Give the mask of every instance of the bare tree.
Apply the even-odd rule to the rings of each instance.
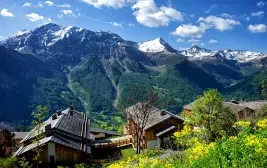
[[[158,98],[158,94],[156,93],[152,90],[145,89],[144,87],[138,87],[133,89],[133,93],[129,96],[123,99],[124,100],[119,103],[119,108],[123,111],[126,116],[128,121],[130,122],[128,126],[132,128],[134,137],[133,138],[134,143],[136,147],[136,154],[140,154],[142,149],[143,149],[142,143],[144,136],[144,130],[147,125],[150,116],[153,112],[154,108],[153,107],[157,102]],[[130,107],[128,106],[133,105]]]

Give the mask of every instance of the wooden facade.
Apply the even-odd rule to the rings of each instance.
[[[260,101],[246,102],[242,102],[240,103],[236,101],[231,101],[233,102],[223,102],[223,106],[229,108],[235,115],[237,120],[243,120],[250,119],[255,117],[255,111],[260,109],[263,105],[267,105],[267,102],[265,101]],[[184,107],[184,112],[185,116],[189,116],[192,110],[193,104],[195,102],[193,102],[189,104],[185,106]]]
[[[162,111],[158,109],[154,108],[153,111],[148,120],[148,122],[142,134],[140,148],[141,146],[141,150],[150,149],[155,147],[159,147],[163,142],[164,144],[164,137],[168,137],[170,140],[170,136],[172,136],[174,132],[181,130],[183,126],[183,119],[169,112],[164,110]],[[135,148],[137,144],[136,139],[136,132],[140,133],[140,129],[138,132],[139,127],[135,122],[133,119],[128,119],[128,126],[127,126],[129,135],[132,135],[133,139],[133,145]]]
[[[59,111],[54,114],[47,120],[42,125],[40,129],[42,133],[43,137],[39,140],[39,144],[43,149],[41,156],[41,161],[45,164],[56,165],[60,164],[63,165],[66,163],[69,165],[82,162],[87,159],[88,161],[91,155],[91,151],[90,142],[92,138],[90,131],[90,123],[86,114],[75,111],[72,107],[68,109],[63,111]],[[31,161],[35,154],[34,149],[38,146],[34,141],[35,136],[37,135],[36,128],[35,128],[21,141],[22,145],[16,152],[13,156],[21,157],[25,156]]]

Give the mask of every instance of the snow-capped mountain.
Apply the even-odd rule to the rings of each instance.
[[[216,54],[217,51],[214,51],[199,47],[195,45],[196,46],[193,46],[189,49],[180,51],[180,53],[186,56],[191,57],[200,58],[210,56],[214,56],[212,55]]]
[[[120,46],[120,43],[124,41],[121,37],[116,34],[110,32],[106,32],[100,31],[95,32],[81,28],[78,28],[74,26],[61,26],[51,23],[41,26],[29,31],[20,31],[0,43],[2,45],[16,50],[23,53],[39,54],[48,55],[51,53],[59,55],[78,55],[78,52],[81,57],[83,57],[88,54],[95,54],[96,52],[103,53],[103,57],[105,50],[102,49],[110,50],[112,48]],[[101,50],[99,49],[101,46]]]
[[[254,60],[258,60],[262,58],[267,57],[267,54],[262,53],[258,52],[254,52],[245,50],[218,50],[220,51],[215,50],[211,50],[203,48],[197,46],[193,46],[192,48],[186,50],[178,51],[182,54],[189,57],[191,59],[197,59],[197,60],[213,58],[218,57],[229,60],[234,60],[242,63],[247,62],[249,62]]]
[[[138,43],[138,48],[140,51],[147,52],[155,52],[153,53],[160,52],[176,52],[176,50],[171,47],[168,43],[161,38],[155,38],[157,39],[142,42]]]

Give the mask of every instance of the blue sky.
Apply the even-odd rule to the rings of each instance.
[[[267,0],[263,1],[259,0],[167,0],[71,0],[52,0],[48,1],[30,0],[0,0],[0,39],[4,39],[18,31],[24,29],[29,30],[48,22],[52,22],[61,25],[71,25],[84,28],[95,31],[100,30],[113,32],[118,34],[123,38],[127,40],[138,41],[144,41],[160,37],[167,41],[170,45],[177,49],[188,48],[195,44],[206,48],[215,49],[245,49],[253,51],[267,52],[267,17],[265,12],[267,12]]]

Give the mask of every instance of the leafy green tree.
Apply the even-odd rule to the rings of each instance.
[[[203,129],[204,137],[205,135],[204,139],[209,142],[212,142],[221,137],[224,135],[231,135],[235,133],[234,128],[233,130],[232,126],[236,120],[236,118],[234,114],[230,109],[223,106],[223,99],[222,95],[216,90],[214,89],[210,89],[206,91],[205,91],[203,95],[200,97],[194,102],[192,111],[189,116],[188,124],[199,127],[199,128]]]
[[[33,159],[36,163],[37,167],[38,168],[39,164],[43,163],[42,162],[40,159],[41,155],[43,144],[40,144],[40,140],[46,136],[42,133],[41,129],[44,123],[44,121],[46,117],[47,112],[49,111],[47,107],[45,106],[41,106],[39,105],[36,112],[32,112],[33,119],[32,124],[32,125],[34,128],[33,134],[34,134],[33,142],[36,146],[33,150],[36,154]]]
[[[19,163],[20,167],[25,168],[32,168],[32,165],[28,162],[30,161],[27,161],[25,157],[22,157],[18,163]]]

